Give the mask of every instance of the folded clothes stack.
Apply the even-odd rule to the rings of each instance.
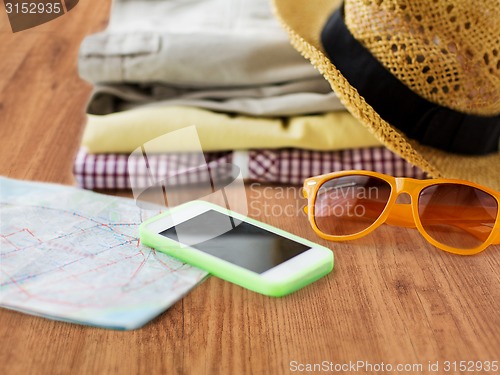
[[[154,138],[195,124],[207,163],[233,163],[240,167],[245,178],[261,181],[298,184],[309,176],[344,169],[367,169],[396,175],[422,178],[423,173],[383,147],[373,135],[347,112],[322,76],[291,47],[287,37],[274,18],[268,0],[199,0],[195,1],[115,0],[108,29],[85,39],[80,50],[79,70],[82,77],[93,83],[95,88],[88,109],[89,114],[81,148],[74,165],[74,172],[79,185],[85,188],[130,188],[128,165],[137,156],[128,157],[137,147]],[[190,150],[161,147],[147,157],[163,171],[174,174],[180,160],[190,157]]]

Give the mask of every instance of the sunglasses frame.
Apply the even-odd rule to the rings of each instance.
[[[422,236],[430,243],[438,248],[451,253],[462,255],[471,255],[479,253],[492,244],[500,244],[500,193],[491,189],[469,181],[454,179],[436,179],[420,180],[402,177],[396,177],[371,171],[354,170],[329,173],[309,178],[304,181],[303,188],[303,196],[308,199],[308,205],[304,208],[313,229],[321,238],[333,241],[342,241],[358,239],[369,234],[389,219],[392,224],[408,227],[416,227]],[[442,184],[458,184],[472,187],[487,193],[495,199],[497,204],[497,214],[494,225],[488,238],[478,247],[471,249],[459,249],[441,243],[433,239],[426,231],[421,222],[418,210],[418,202],[421,191],[430,186]],[[333,179],[352,175],[375,177],[388,183],[391,189],[388,201],[384,209],[380,215],[370,226],[359,232],[351,235],[330,235],[321,231],[315,223],[315,205],[318,191],[324,183]],[[405,206],[410,206],[413,218],[413,224],[406,220],[390,220],[391,211],[396,205],[396,201],[401,193],[407,193],[411,198],[411,203]]]

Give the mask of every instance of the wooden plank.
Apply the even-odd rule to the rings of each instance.
[[[84,2],[71,12],[55,20],[32,29],[13,34],[7,24],[2,22],[0,28],[1,32],[0,55],[4,57],[0,62],[0,136],[2,140],[2,162],[0,166],[0,174],[20,178],[71,183],[73,179],[71,172],[73,159],[79,144],[85,121],[85,109],[91,90],[91,85],[79,78],[77,71],[77,56],[80,43],[85,35],[103,28],[107,21],[110,3],[105,1],[89,5]],[[47,164],[53,168],[46,168]]]

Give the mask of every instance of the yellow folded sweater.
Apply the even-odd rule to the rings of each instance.
[[[258,148],[279,148],[290,147],[317,150],[333,150],[379,146],[379,142],[372,134],[347,112],[334,112],[325,114],[282,118],[261,118],[238,115],[234,116],[191,107],[182,107],[167,106],[163,107],[147,107],[100,116],[89,115],[82,143],[89,153],[129,153],[151,139],[188,126],[195,125],[204,151],[236,150]],[[168,152],[191,151],[188,146],[191,142],[174,147],[157,145],[158,149],[148,151],[152,152]]]

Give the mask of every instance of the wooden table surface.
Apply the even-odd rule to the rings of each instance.
[[[145,327],[134,331],[120,332],[52,321],[7,310],[0,309],[0,374],[125,373],[211,374],[216,373],[243,374],[277,374],[300,370],[299,364],[320,364],[324,361],[340,364],[362,361],[367,365],[397,364],[422,365],[423,373],[429,373],[429,363],[440,365],[437,373],[445,373],[445,361],[500,361],[500,250],[499,245],[471,258],[449,254],[432,247],[414,230],[384,226],[367,238],[347,243],[329,243],[316,237],[299,208],[305,203],[294,189],[249,185],[250,216],[331,248],[335,253],[335,269],[327,277],[287,297],[276,299],[259,295],[213,277],[198,286],[166,312]],[[0,175],[16,178],[72,184],[72,160],[77,150],[85,123],[84,109],[92,87],[78,77],[76,61],[79,44],[85,35],[106,27],[110,1],[82,1],[69,14],[39,27],[14,34],[10,30],[4,8],[0,5]],[[271,212],[285,205],[298,214],[276,216]]]

